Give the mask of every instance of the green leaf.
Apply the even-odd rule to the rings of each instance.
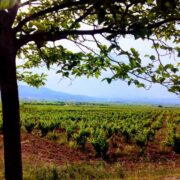
[[[153,55],[151,55],[150,58],[152,60],[156,60],[156,57]]]

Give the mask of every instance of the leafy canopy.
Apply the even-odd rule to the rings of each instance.
[[[109,83],[113,80],[120,79],[126,81],[129,85],[133,83],[139,87],[144,87],[153,83],[158,83],[164,86],[170,91],[179,94],[180,90],[179,64],[178,59],[180,55],[180,49],[177,44],[180,42],[179,35],[180,5],[177,0],[79,0],[35,0],[23,1],[18,6],[18,12],[16,16],[12,27],[17,42],[18,58],[23,59],[23,63],[17,68],[24,69],[24,73],[18,73],[18,78],[32,85],[38,86],[43,84],[46,76],[45,74],[33,74],[27,70],[30,69],[45,66],[49,69],[57,65],[57,72],[65,77],[85,75],[89,77],[92,76],[99,77],[103,71],[107,71],[110,75],[104,79]],[[146,42],[151,43],[152,53],[142,57],[136,48],[131,48],[128,52],[121,44],[121,39],[130,37],[136,40],[140,38],[146,47]],[[78,48],[73,49],[74,45]],[[69,43],[68,47],[65,45]]]

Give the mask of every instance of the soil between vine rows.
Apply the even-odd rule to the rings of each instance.
[[[26,133],[22,132],[22,153],[23,161],[30,163],[36,164],[47,163],[51,163],[59,166],[67,164],[75,163],[88,162],[94,162],[102,160],[101,158],[96,156],[93,148],[89,145],[85,151],[75,148],[68,147],[67,145],[57,143],[46,138],[42,138],[36,135]],[[134,153],[125,155],[125,154],[119,156],[115,158],[113,156],[113,149],[110,145],[110,148],[108,152],[110,158],[105,162],[108,164],[112,164],[118,162],[126,166],[133,167],[138,163],[144,163],[149,162],[158,164],[157,166],[162,164],[165,165],[172,164],[176,167],[180,168],[180,155],[176,154],[172,151],[168,150],[167,152],[163,153],[157,153],[156,145],[151,143],[147,148],[146,153],[142,156],[138,156],[140,155]],[[0,153],[3,157],[3,137],[4,136],[0,135]]]

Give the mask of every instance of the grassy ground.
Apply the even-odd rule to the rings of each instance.
[[[101,161],[100,162],[92,163],[73,164],[60,167],[58,167],[51,165],[45,165],[36,167],[30,166],[26,166],[24,172],[24,179],[27,180],[61,180],[69,180],[73,179],[80,180],[88,180],[101,179],[114,180],[118,179],[133,180],[152,180],[163,179],[167,180],[180,179],[180,170],[179,168],[167,165],[157,165],[148,163],[134,164],[133,167],[124,166],[119,163],[116,163],[112,165],[108,165]]]

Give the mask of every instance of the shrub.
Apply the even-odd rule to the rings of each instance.
[[[24,124],[24,126],[27,132],[30,133],[31,133],[34,128],[36,124],[34,120],[26,120]]]
[[[39,128],[41,132],[41,136],[43,137],[47,135],[47,134],[51,129],[51,124],[48,122],[44,121],[40,121],[38,127]]]
[[[77,134],[75,138],[78,146],[79,146],[83,149],[85,149],[85,145],[87,141],[87,139],[90,135],[90,132],[86,130],[82,130],[78,133],[80,134]]]
[[[70,141],[71,137],[72,139],[73,134],[75,131],[75,126],[71,126],[71,125],[67,127],[66,130],[67,136],[67,140]]]
[[[55,141],[59,138],[59,134],[58,133],[53,131],[54,132],[50,132],[48,135],[48,139],[51,140]]]
[[[146,148],[146,146],[148,141],[149,131],[150,133],[149,129],[145,129],[142,131],[137,133],[135,137],[135,142],[140,149],[140,153],[143,154]]]
[[[92,144],[97,154],[98,155],[99,155],[103,158],[107,158],[108,144],[106,140],[103,136],[100,135],[96,137],[92,140]]]

